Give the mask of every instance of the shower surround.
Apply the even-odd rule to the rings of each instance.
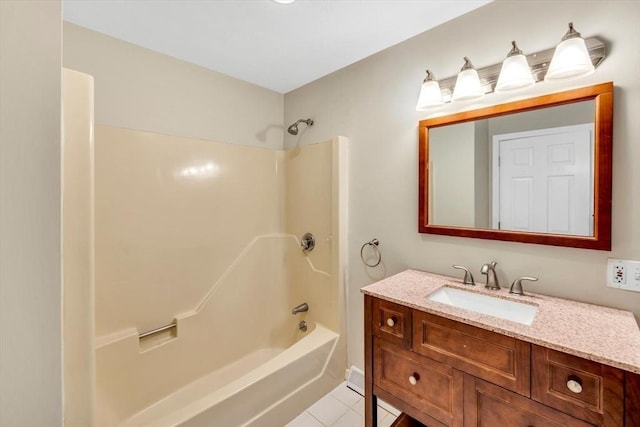
[[[316,144],[299,150],[279,151],[174,137],[96,125],[96,345],[97,425],[168,425],[185,422],[197,414],[213,423],[225,419],[224,425],[260,424],[255,417],[262,414],[285,421],[291,414],[271,408],[296,390],[326,391],[342,377],[346,366],[344,345],[339,345],[341,284],[338,194],[340,140]],[[261,397],[252,396],[253,410],[248,412],[245,398],[233,411],[233,396],[251,387],[263,390]],[[304,253],[299,246],[298,237],[308,230],[314,233],[318,244],[312,252]],[[287,388],[274,393],[281,379],[270,384],[262,376],[279,376],[295,379]],[[295,357],[323,360],[310,372],[305,372],[305,364],[295,364]],[[176,327],[139,340],[138,334],[175,322]],[[310,311],[293,316],[290,309],[303,302],[309,303]],[[304,335],[297,328],[301,319],[314,326]],[[210,399],[210,404],[186,410],[190,403]],[[278,364],[267,371],[260,367],[269,362]],[[287,350],[297,348],[298,356],[286,356]],[[227,409],[215,411],[217,404]]]
[[[182,425],[188,426],[209,425],[242,426],[283,425],[343,379],[346,366],[346,342],[344,338],[344,288],[346,209],[346,139],[339,138],[293,150],[282,151],[162,135],[148,132],[99,125],[95,126],[94,181],[94,196],[95,246],[95,346],[77,342],[72,347],[95,363],[95,426]],[[316,248],[310,252],[303,252],[298,238],[307,231],[316,236]],[[291,309],[306,301],[309,311],[293,315]],[[166,325],[176,325],[140,339],[139,335]],[[298,329],[301,320],[307,321],[307,332]],[[77,301],[87,296],[75,295]]]

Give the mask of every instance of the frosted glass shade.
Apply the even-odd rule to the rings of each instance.
[[[416,107],[418,111],[427,109],[442,105],[444,102],[440,88],[439,83],[434,80],[423,82],[421,87],[418,101]]]
[[[594,72],[594,68],[584,40],[580,37],[573,37],[559,43],[556,48],[548,70],[544,80],[553,80],[586,77]]]
[[[458,74],[452,97],[452,100],[457,101],[469,100],[481,97],[484,95],[484,91],[480,82],[477,71],[475,69],[469,68],[470,69],[465,69]]]
[[[495,89],[496,92],[502,92],[520,89],[533,86],[535,82],[526,58],[523,54],[518,54],[507,57],[503,62]]]

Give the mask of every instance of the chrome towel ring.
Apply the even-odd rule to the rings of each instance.
[[[375,238],[370,241],[363,244],[360,251],[360,254],[362,262],[368,267],[375,267],[379,265],[381,261],[382,257],[381,253],[378,247],[379,243],[378,239]],[[377,254],[377,260],[375,263],[371,263],[371,264],[366,261],[364,255],[364,250],[366,246],[370,246],[374,249]]]

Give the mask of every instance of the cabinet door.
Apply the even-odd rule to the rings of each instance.
[[[625,425],[627,427],[640,426],[640,375],[627,372],[625,374]]]
[[[398,346],[376,338],[374,342],[374,393],[393,404],[397,404],[400,399],[400,408],[429,426],[443,426],[462,427],[463,409],[463,373],[450,367],[403,349]]]
[[[624,374],[621,370],[560,352],[537,346],[533,346],[533,374],[532,395],[533,399],[552,407],[599,426],[623,426],[624,401],[623,394]]]
[[[376,298],[377,299],[373,299],[372,328],[373,334],[382,339],[393,342],[406,348],[410,348],[412,335],[411,332],[412,320],[412,312],[411,308]]]
[[[466,374],[464,380],[465,393],[464,398],[464,427],[593,427],[592,425],[577,419],[512,392]]]

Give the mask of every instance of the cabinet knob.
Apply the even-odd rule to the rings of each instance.
[[[572,376],[571,375],[568,379],[567,384],[567,388],[572,392],[576,394],[578,394],[582,392],[582,384],[580,379],[576,377]]]
[[[394,327],[394,326],[396,322],[396,318],[394,317],[389,317],[386,322],[389,327]]]
[[[412,385],[416,385],[420,378],[419,374],[415,373],[409,377],[409,383]]]

